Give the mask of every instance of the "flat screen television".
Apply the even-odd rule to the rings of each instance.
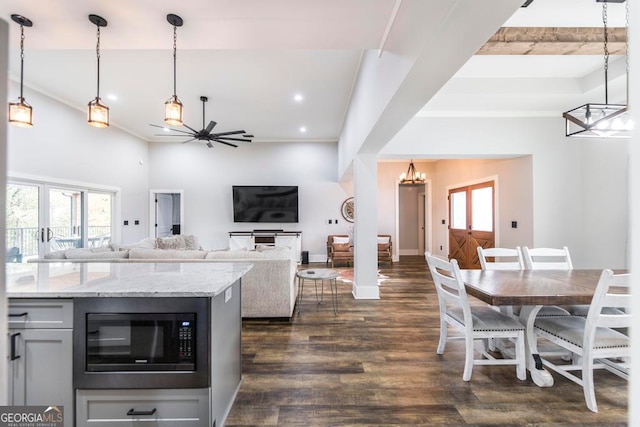
[[[233,186],[233,222],[273,223],[298,223],[298,186]]]

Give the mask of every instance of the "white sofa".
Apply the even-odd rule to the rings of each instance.
[[[193,249],[193,245],[178,245],[178,249],[170,245],[164,245],[156,239],[146,239],[137,244],[126,246],[110,245],[98,248],[68,249],[47,254],[44,259],[34,260],[38,262],[89,261],[102,262],[134,262],[160,260],[164,262],[249,262],[253,264],[252,268],[242,279],[242,318],[291,318],[294,311],[298,287],[296,279],[297,261],[293,259],[290,249],[281,247],[258,247],[255,251],[241,250],[227,250],[207,251],[200,249]]]

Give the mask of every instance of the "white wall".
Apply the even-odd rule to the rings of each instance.
[[[200,143],[151,143],[149,156],[151,188],[168,188],[184,190],[184,205],[183,234],[196,234],[202,246],[206,249],[228,248],[228,232],[258,229],[282,229],[302,232],[302,249],[310,252],[310,261],[324,261],[326,257],[326,239],[328,234],[348,234],[349,224],[341,216],[340,209],[343,201],[350,195],[337,181],[337,144],[325,142],[262,143],[256,142],[235,148],[217,145],[210,149]],[[232,185],[297,185],[299,189],[299,224],[262,223],[234,223],[232,219]],[[329,219],[338,219],[338,224],[328,224]]]
[[[394,156],[442,158],[490,158],[532,155],[533,187],[533,245],[557,247],[566,245],[570,248],[576,268],[626,268],[628,220],[628,141],[595,140],[586,142],[583,138],[565,138],[563,118],[430,118],[422,117],[411,120],[382,151],[381,156]],[[605,207],[599,203],[607,199],[613,203]],[[600,243],[601,236],[607,236],[606,246]]]
[[[77,110],[25,87],[25,99],[32,105],[34,113],[34,127],[27,129],[11,126],[8,135],[8,176],[25,175],[63,181],[121,188],[121,220],[129,220],[129,226],[121,226],[121,243],[137,242],[148,234],[148,163],[148,143],[113,126],[105,129],[97,129],[87,125],[85,113]],[[19,84],[10,81],[9,99],[19,95]],[[117,102],[113,100],[110,104],[111,112],[118,109]],[[134,220],[140,220],[140,225],[133,225]]]
[[[7,108],[2,108],[0,114],[0,203],[5,207],[6,188],[5,182],[6,172],[7,120]],[[3,82],[7,82],[8,58],[8,23],[0,18],[0,83],[0,99],[7,100],[7,85]],[[0,354],[4,355],[8,354],[7,347],[7,325],[4,321],[7,317],[6,283],[5,278],[5,264],[3,262],[0,268],[0,317],[3,321],[0,324]],[[0,405],[5,405],[8,403],[7,394],[8,387],[7,378],[7,363],[4,363],[4,357],[0,365]],[[5,230],[6,216],[5,208],[0,212],[0,231],[4,235]],[[0,244],[0,256],[5,257],[5,239]]]

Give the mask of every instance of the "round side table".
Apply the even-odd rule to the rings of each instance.
[[[296,273],[299,285],[297,302],[298,306],[298,316],[300,313],[301,305],[305,281],[309,280],[313,281],[315,286],[317,303],[319,304],[323,301],[324,291],[324,282],[328,280],[332,296],[332,300],[334,311],[334,315],[337,315],[337,285],[338,271],[331,269],[308,269],[306,270],[301,270]],[[320,282],[321,288],[321,294],[319,299],[318,295],[318,282]]]

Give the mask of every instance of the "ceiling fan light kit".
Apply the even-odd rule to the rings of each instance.
[[[174,14],[167,14],[167,20],[173,27],[173,94],[165,103],[165,115],[164,122],[169,125],[174,126],[179,126],[183,125],[183,105],[176,95],[176,75],[177,31],[177,27],[183,26],[183,22],[182,18]]]
[[[33,116],[32,107],[25,100],[23,94],[23,82],[24,60],[24,27],[30,27],[33,25],[31,20],[21,15],[13,14],[11,16],[12,20],[20,25],[21,34],[20,45],[20,68],[20,95],[16,102],[10,102],[8,106],[9,108],[8,117],[10,123],[19,127],[29,128],[33,126]]]
[[[109,108],[104,104],[102,102],[100,98],[100,27],[107,27],[107,21],[103,18],[97,15],[91,14],[89,17],[90,22],[96,25],[97,31],[96,57],[97,59],[97,90],[96,97],[88,103],[88,124],[94,127],[101,128],[105,128],[109,126]]]
[[[628,104],[608,104],[608,69],[609,61],[607,15],[607,3],[621,3],[625,0],[595,0],[603,5],[604,49],[604,73],[605,103],[588,103],[563,113],[566,128],[565,133],[567,137],[616,138],[630,138],[633,123],[630,117]],[[627,68],[626,72],[627,80],[627,93],[628,91],[629,66],[628,57],[628,45],[627,48]],[[628,1],[627,3],[627,26],[628,31]]]

